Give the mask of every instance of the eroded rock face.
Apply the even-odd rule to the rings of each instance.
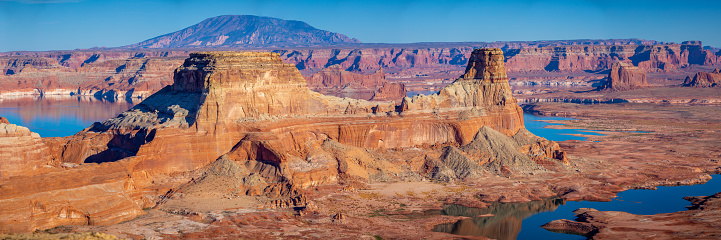
[[[607,82],[604,88],[614,91],[620,91],[640,88],[648,86],[645,72],[637,67],[630,64],[621,62],[616,62],[618,63],[614,63],[609,74]]]
[[[400,102],[403,98],[407,96],[407,92],[404,83],[394,83],[384,82],[382,86],[373,93],[373,97],[369,100],[374,101],[395,101]]]
[[[341,97],[347,96],[352,98],[377,101],[387,101],[394,100],[399,102],[407,94],[403,83],[390,83],[386,81],[386,76],[382,69],[370,74],[364,74],[346,71],[339,65],[332,65],[306,78],[309,88],[314,91],[329,95]]]
[[[458,118],[468,120],[481,120],[480,125],[486,125],[509,136],[514,134],[523,127],[522,109],[518,105],[516,100],[511,94],[505,70],[503,52],[499,49],[477,49],[471,54],[466,72],[463,76],[437,93],[430,95],[421,95],[404,98],[401,104],[401,108],[404,113],[433,113],[453,111],[459,113]],[[466,145],[480,128],[475,128],[469,132],[464,132],[461,143]],[[492,116],[492,119],[487,118]]]
[[[704,72],[700,72],[696,74],[693,78],[687,77],[683,85],[689,87],[717,87],[721,86],[721,74],[718,69],[716,69],[710,73]]]
[[[0,179],[4,179],[15,176],[28,176],[36,174],[42,170],[43,166],[50,164],[51,160],[48,148],[44,143],[40,136],[36,133],[31,132],[28,128],[9,123],[6,118],[0,116]]]
[[[437,177],[433,165],[446,172],[447,180],[473,178],[487,174],[510,175],[545,171],[543,165],[565,163],[565,156],[557,144],[532,135],[524,129],[521,109],[511,94],[500,49],[477,49],[471,55],[466,74],[435,95],[406,98],[397,106],[392,102],[375,102],[327,96],[311,91],[294,65],[283,63],[279,54],[264,52],[195,52],[175,71],[174,82],[119,116],[94,125],[73,136],[46,141],[51,157],[66,166],[84,163],[76,168],[52,173],[59,179],[75,179],[78,172],[86,177],[67,186],[52,184],[40,187],[30,187],[44,178],[28,177],[24,180],[2,182],[0,185],[29,190],[0,196],[0,212],[9,212],[4,221],[21,224],[2,231],[29,231],[65,224],[112,224],[142,214],[141,208],[154,205],[162,194],[164,199],[200,192],[212,182],[226,182],[238,191],[231,194],[268,197],[268,208],[305,205],[304,188],[352,181],[367,182],[396,179],[419,180],[423,177]],[[103,196],[99,198],[82,197],[56,200],[50,196],[60,189],[66,189],[74,194]],[[37,208],[22,207],[33,196],[49,196],[36,199],[44,214],[35,214]],[[197,174],[195,181],[168,180],[168,178]],[[458,171],[459,164],[478,167]],[[83,213],[68,216],[68,209]],[[167,191],[181,186],[184,191]]]

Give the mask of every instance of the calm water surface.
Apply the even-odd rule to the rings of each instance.
[[[107,119],[115,117],[120,113],[132,107],[135,103],[126,101],[118,102],[110,102],[92,97],[64,96],[49,97],[6,99],[0,99],[0,116],[6,117],[10,123],[27,127],[32,131],[37,133],[42,137],[62,137],[72,135],[88,127],[95,122],[101,122]]]
[[[458,216],[467,216],[472,218],[459,221],[455,223],[437,225],[433,231],[445,232],[462,235],[469,235],[484,236],[499,239],[586,239],[585,237],[548,231],[539,226],[557,219],[575,219],[574,210],[581,208],[592,208],[603,211],[621,211],[646,215],[684,211],[691,204],[682,198],[686,196],[705,196],[714,194],[721,191],[721,175],[713,175],[713,179],[704,184],[686,186],[660,187],[656,190],[629,190],[619,193],[618,197],[609,202],[569,201],[564,201],[560,199],[549,199],[524,203],[495,203],[489,208],[479,209],[450,205],[444,207],[442,214]],[[558,125],[542,122],[538,120],[568,120],[568,118],[533,116],[529,114],[524,114],[525,125],[528,130],[537,135],[555,141],[572,140],[585,140],[585,138],[567,135],[572,134],[599,135],[583,129],[551,129],[543,127],[550,125]],[[489,217],[478,217],[485,214],[491,214],[496,215]]]

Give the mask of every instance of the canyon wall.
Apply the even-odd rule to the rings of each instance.
[[[558,71],[570,72],[575,71],[595,71],[609,69],[614,62],[621,61],[627,62],[646,70],[660,71],[684,67],[690,64],[709,65],[716,65],[721,63],[718,56],[708,50],[704,50],[699,41],[689,41],[682,44],[631,45],[575,45],[511,48],[505,49],[507,70],[511,72]],[[430,68],[450,68],[463,66],[467,60],[465,56],[469,55],[474,47],[462,46],[452,47],[406,48],[342,49],[315,49],[277,50],[285,61],[296,64],[299,69],[319,69],[336,64],[349,71],[373,71],[383,68],[387,69]]]
[[[43,139],[38,152],[52,159],[45,173],[32,176],[14,176],[0,181],[0,232],[28,232],[66,224],[109,225],[144,215],[142,209],[179,196],[203,181],[192,177],[218,167],[234,166],[234,177],[222,181],[238,181],[238,195],[265,196],[269,205],[278,207],[303,206],[307,200],[302,191],[309,187],[355,181],[370,182],[392,179],[408,180],[426,177],[446,182],[480,177],[485,174],[509,175],[548,172],[545,166],[569,163],[557,144],[533,135],[524,128],[522,111],[510,92],[501,49],[477,49],[471,54],[465,74],[436,94],[425,96],[405,97],[400,105],[389,102],[376,102],[327,96],[311,91],[295,65],[283,63],[279,54],[266,52],[204,52],[191,54],[174,73],[173,84],[165,87],[124,113],[68,137]],[[32,156],[20,156],[27,167],[42,166],[46,163],[28,161]],[[0,159],[0,165],[19,161]]]
[[[395,80],[411,77],[437,75],[442,78],[454,78],[463,68],[474,47],[496,47],[504,50],[507,71],[517,74],[530,74],[554,72],[597,72],[610,69],[614,62],[629,63],[647,72],[664,72],[686,67],[692,64],[714,66],[721,66],[721,53],[703,49],[700,41],[690,41],[679,44],[665,44],[652,41],[632,40],[506,42],[484,43],[427,43],[390,45],[386,44],[370,44],[335,48],[325,47],[273,50],[279,53],[284,62],[294,64],[308,79],[312,90],[329,93],[327,84],[336,85],[345,85],[338,80],[315,78],[311,75],[329,67],[328,73],[344,71],[374,76],[377,71],[384,70],[385,76],[392,76]],[[64,95],[83,95],[109,99],[130,98],[144,98],[172,82],[172,70],[181,64],[189,50],[79,50],[62,52],[18,52],[0,53],[0,97],[59,94]],[[378,89],[384,84],[375,77],[355,78],[344,72],[344,82],[359,81],[356,85]],[[366,94],[358,95],[360,99],[370,99],[374,94],[369,90]]]
[[[344,71],[340,65],[332,65],[305,78],[308,84],[308,87],[317,92],[327,95],[331,95],[341,97],[347,96],[358,99],[379,101],[394,100],[398,102],[407,95],[404,83],[389,83],[386,79],[385,73],[381,69],[371,74],[364,74],[353,72]]]

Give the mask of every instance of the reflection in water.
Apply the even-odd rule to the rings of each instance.
[[[430,95],[440,92],[438,91],[432,91],[425,90],[421,91],[407,91],[407,95],[408,97],[412,97],[416,95]]]
[[[105,120],[116,116],[120,113],[132,107],[136,103],[121,99],[117,100],[113,102],[89,96],[48,95],[41,97],[29,97],[5,99],[0,99],[0,116],[6,117],[11,123],[27,127],[32,131],[37,133],[44,137],[60,137],[72,135],[96,122],[101,122]]]
[[[522,203],[494,203],[487,208],[472,208],[456,205],[445,205],[442,212],[444,215],[472,217],[469,219],[463,219],[453,223],[436,225],[432,231],[443,232],[454,234],[465,235],[482,236],[501,240],[510,239],[515,239],[521,230],[523,218],[524,219],[540,212],[553,211],[560,205],[564,204],[564,200],[558,198]]]

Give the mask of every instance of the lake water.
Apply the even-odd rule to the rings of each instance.
[[[574,210],[581,208],[592,208],[603,211],[620,211],[645,215],[683,211],[691,204],[682,197],[689,196],[708,196],[721,191],[721,175],[713,175],[713,179],[704,184],[686,186],[660,187],[656,190],[629,190],[619,193],[618,197],[609,202],[569,201],[558,199],[549,199],[524,203],[494,203],[489,208],[477,209],[454,205],[445,206],[441,214],[472,217],[454,223],[437,225],[433,231],[445,232],[462,235],[469,235],[484,236],[499,239],[587,239],[582,236],[558,233],[545,230],[539,226],[557,219],[575,219]],[[582,137],[572,136],[565,134],[575,134],[598,135],[598,133],[587,132],[583,129],[551,129],[543,127],[550,125],[557,125],[543,122],[538,120],[567,120],[569,118],[547,117],[524,114],[525,125],[528,130],[537,135],[554,141],[573,140],[586,140]],[[490,217],[477,217],[485,214],[494,214]]]
[[[605,211],[622,211],[637,214],[652,214],[682,211],[691,204],[681,198],[687,196],[711,195],[721,191],[721,176],[716,175],[706,184],[689,186],[661,187],[656,190],[630,190],[619,193],[617,198],[610,202],[566,202],[560,199],[549,199],[534,202],[505,204],[495,203],[490,208],[477,209],[451,205],[444,207],[443,214],[468,216],[473,218],[460,221],[456,223],[439,225],[433,230],[465,235],[479,235],[502,239],[586,239],[580,236],[550,232],[539,226],[556,219],[575,219],[573,211],[579,208],[593,208]],[[72,135],[94,123],[114,117],[133,106],[134,102],[110,102],[89,97],[66,97],[57,97],[6,99],[0,99],[0,116],[4,116],[12,123],[24,126],[44,137],[59,137]],[[585,140],[585,138],[567,134],[601,135],[582,129],[551,129],[544,126],[554,125],[541,120],[567,120],[568,118],[536,116],[524,113],[524,120],[527,129],[537,135],[555,141],[572,140]],[[488,213],[495,215],[491,217],[476,217]]]
[[[32,131],[37,133],[42,137],[60,137],[72,135],[90,126],[95,122],[101,122],[107,119],[115,117],[120,113],[132,107],[135,103],[126,101],[118,102],[110,102],[106,100],[102,100],[92,97],[66,96],[53,96],[48,97],[5,99],[0,99],[0,116],[7,118],[10,123],[27,127]]]

